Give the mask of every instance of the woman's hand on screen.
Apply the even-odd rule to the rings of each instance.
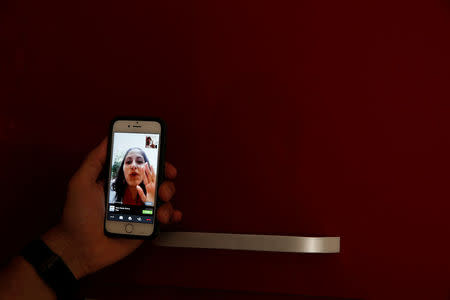
[[[140,186],[136,186],[141,200],[145,204],[150,206],[154,206],[155,204],[155,197],[156,179],[156,175],[154,170],[152,166],[150,166],[148,162],[147,162],[144,167],[144,183],[146,190],[146,195]]]

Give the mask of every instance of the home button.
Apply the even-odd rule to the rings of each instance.
[[[131,233],[133,230],[133,225],[132,224],[128,224],[125,226],[125,230],[127,233]]]

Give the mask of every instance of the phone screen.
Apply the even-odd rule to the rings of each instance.
[[[159,153],[160,149],[159,145],[160,135],[158,134],[114,132],[111,145],[111,161],[108,191],[107,198],[107,220],[112,221],[154,224],[155,209],[157,196],[157,186]]]

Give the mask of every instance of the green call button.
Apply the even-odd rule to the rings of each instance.
[[[153,210],[142,210],[143,215],[144,214],[147,214],[152,215],[153,214]]]

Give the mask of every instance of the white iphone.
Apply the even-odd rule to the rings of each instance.
[[[161,119],[153,118],[132,118],[122,117],[114,119],[111,123],[108,145],[108,154],[106,162],[109,168],[107,181],[105,183],[105,216],[104,229],[105,235],[113,237],[146,238],[154,238],[158,233],[156,214],[159,184],[162,183],[164,171],[165,124]]]

